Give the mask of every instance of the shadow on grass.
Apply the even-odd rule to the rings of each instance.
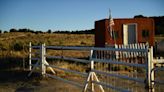
[[[26,69],[24,70],[22,67],[22,60],[24,59],[17,57],[3,57],[5,58],[0,58],[0,87],[1,85],[0,89],[7,90],[7,92],[11,92],[9,91],[11,90],[5,89],[7,84],[7,86],[9,86],[15,90],[15,92],[33,92],[35,87],[33,86],[39,86],[39,82],[42,78],[39,73],[35,72],[29,77],[28,78],[28,74],[30,71]]]
[[[34,72],[30,77],[27,76],[30,71],[26,70],[18,69],[12,69],[10,70],[0,70],[0,76],[1,74],[0,79],[0,85],[2,86],[7,84],[8,85],[11,87],[13,85],[14,87],[12,88],[16,91],[14,92],[33,92],[34,90],[34,88],[35,90],[37,86],[40,86],[40,82],[42,79],[42,78],[39,73]]]
[[[14,68],[21,67],[22,67],[23,63],[23,58],[19,57],[5,56],[4,57],[0,57],[0,70],[4,70],[9,69],[9,70]],[[27,61],[27,58],[24,58],[25,61]],[[27,65],[26,63],[25,65]]]
[[[22,58],[8,57],[4,58],[0,58],[0,91],[11,92],[79,92],[79,89],[69,84],[67,84],[61,81],[55,79],[47,78],[48,77],[44,78],[40,75],[40,73],[35,72],[29,77],[27,76],[30,71],[26,69],[27,70],[23,70],[22,67]],[[28,68],[28,64],[27,62],[27,66]],[[26,61],[28,61],[27,59]]]

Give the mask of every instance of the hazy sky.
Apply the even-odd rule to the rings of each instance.
[[[109,14],[109,7],[112,11],[112,17],[115,18],[131,18],[135,15],[137,15],[141,14],[145,16],[160,16],[164,15],[164,0],[0,0],[0,29],[4,31],[13,28],[19,29],[20,28],[29,28],[34,30],[38,30],[47,31],[48,29],[55,30],[73,30],[90,29],[94,28],[94,21],[106,18],[108,18]]]

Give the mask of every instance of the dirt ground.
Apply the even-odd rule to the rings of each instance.
[[[28,77],[27,76],[29,72],[30,71],[23,71],[22,69],[2,70],[1,68],[0,73],[0,92],[82,92],[82,89],[79,88],[69,84],[62,82],[62,81],[50,78],[44,78],[40,77],[39,73],[33,73],[32,76]],[[134,91],[133,89],[132,92],[147,92],[142,90],[145,90],[143,89],[138,89],[143,87],[141,87],[136,85],[132,82],[128,82],[128,84],[124,81],[123,82],[119,79],[117,79],[115,84],[120,84],[118,85],[124,86],[123,83],[127,84],[127,85],[131,85],[131,87],[134,87]],[[161,85],[161,87],[155,87],[158,89],[156,89],[157,91],[155,92],[163,92],[164,85]],[[81,78],[77,77],[76,76],[77,80],[80,81],[81,81]],[[105,79],[109,81],[105,81],[111,83],[113,82],[107,79]],[[117,92],[115,91],[105,91],[108,92]],[[96,92],[101,92],[97,90],[96,90]],[[75,77],[71,77],[71,78],[75,78]],[[160,74],[163,75],[163,74],[164,73]]]
[[[29,71],[12,70],[0,70],[0,92],[81,92],[82,89],[78,89],[77,87],[70,85],[61,81],[49,78],[44,78],[44,79],[40,77],[39,76],[38,78],[39,74],[34,74],[30,77],[27,77],[27,76],[29,72]]]

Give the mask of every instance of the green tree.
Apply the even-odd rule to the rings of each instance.
[[[9,32],[17,32],[17,30],[13,28],[9,30],[11,31]]]
[[[52,33],[52,31],[50,29],[46,32],[48,33]]]
[[[8,31],[4,31],[4,33],[8,33]]]
[[[145,18],[145,16],[141,15],[135,15],[134,18]]]

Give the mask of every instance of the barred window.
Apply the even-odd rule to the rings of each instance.
[[[149,37],[149,30],[142,30],[142,37]]]

